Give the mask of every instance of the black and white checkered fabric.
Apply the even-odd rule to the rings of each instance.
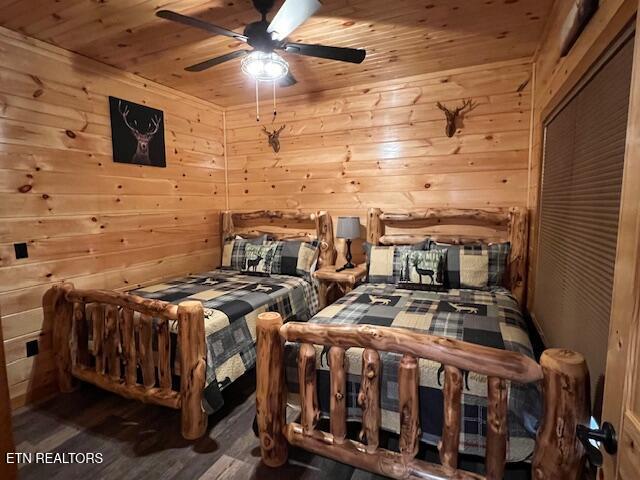
[[[248,370],[255,366],[256,358],[255,348],[257,315],[266,311],[276,311],[282,315],[284,321],[307,321],[318,311],[317,288],[302,278],[282,275],[273,275],[269,277],[257,277],[226,270],[215,270],[206,273],[190,276],[145,287],[129,292],[147,298],[157,299],[176,304],[186,300],[200,300],[203,304],[205,315],[205,331],[207,354],[206,384],[204,395],[204,409],[211,414],[224,404],[221,391]],[[176,325],[172,325],[172,332],[177,334]]]
[[[490,291],[470,290],[452,290],[441,292],[410,290],[387,284],[366,284],[360,286],[313,317],[310,322],[324,324],[364,324],[407,328],[417,332],[443,336],[495,348],[518,352],[533,358],[533,353],[526,326],[516,301],[507,289],[495,288]],[[509,439],[507,457],[512,462],[526,460],[532,454],[541,405],[537,386],[508,383],[508,407]],[[484,456],[485,452],[487,417],[487,378],[474,372],[463,372],[463,414],[460,438],[460,453]],[[423,441],[437,446],[443,425],[443,398],[444,368],[436,362],[421,359],[419,363],[420,375],[420,418]],[[381,391],[382,428],[399,434],[398,393],[397,375],[401,355],[380,351],[382,363]],[[356,401],[360,385],[362,348],[347,349],[348,378],[347,393],[348,417],[352,420],[361,420],[361,411]],[[324,415],[329,413],[330,378],[325,349],[317,347],[319,405]],[[297,369],[298,344],[288,343],[286,347],[286,372],[291,400],[295,402],[298,390]]]
[[[510,242],[488,244],[450,245],[431,242],[430,249],[447,249],[447,254],[445,279],[447,288],[481,288],[505,286],[505,277],[507,270],[507,261],[510,251]]]

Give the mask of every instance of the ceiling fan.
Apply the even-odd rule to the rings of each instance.
[[[275,0],[252,0],[254,6],[262,16],[261,20],[247,25],[242,35],[230,30],[198,19],[167,10],[160,10],[155,14],[159,17],[204,30],[214,34],[227,36],[251,46],[254,50],[238,50],[186,67],[185,70],[191,72],[199,72],[233,59],[243,57],[242,70],[259,81],[278,81],[280,86],[290,86],[298,83],[289,70],[287,62],[274,51],[281,50],[287,53],[360,64],[366,56],[366,50],[311,44],[306,44],[287,41],[287,37],[317,11],[321,5],[318,0],[286,0],[271,22],[267,22],[267,15],[274,6]]]

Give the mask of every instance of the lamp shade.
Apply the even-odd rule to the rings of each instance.
[[[352,239],[356,239],[360,237],[360,221],[359,217],[338,217],[336,238]]]

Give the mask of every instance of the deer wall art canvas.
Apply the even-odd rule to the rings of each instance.
[[[161,167],[166,167],[163,111],[110,96],[109,99],[112,135],[113,157],[115,162]]]

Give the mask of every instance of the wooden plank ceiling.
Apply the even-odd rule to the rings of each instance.
[[[368,55],[364,63],[359,65],[287,55],[293,72],[300,82],[295,86],[280,90],[280,95],[289,96],[443,70],[531,56],[536,47],[553,0],[324,0],[320,11],[289,38],[296,41],[367,49]],[[238,49],[242,45],[226,37],[213,37],[199,30],[180,26],[153,16],[156,9],[165,8],[203,19],[240,32],[246,24],[258,20],[259,16],[249,0],[62,0],[45,2],[41,0],[0,0],[0,25],[26,34],[224,106],[249,102],[253,97],[253,84],[240,72],[239,59],[201,73],[188,73],[183,70],[185,66]],[[277,0],[274,12],[283,1]]]

